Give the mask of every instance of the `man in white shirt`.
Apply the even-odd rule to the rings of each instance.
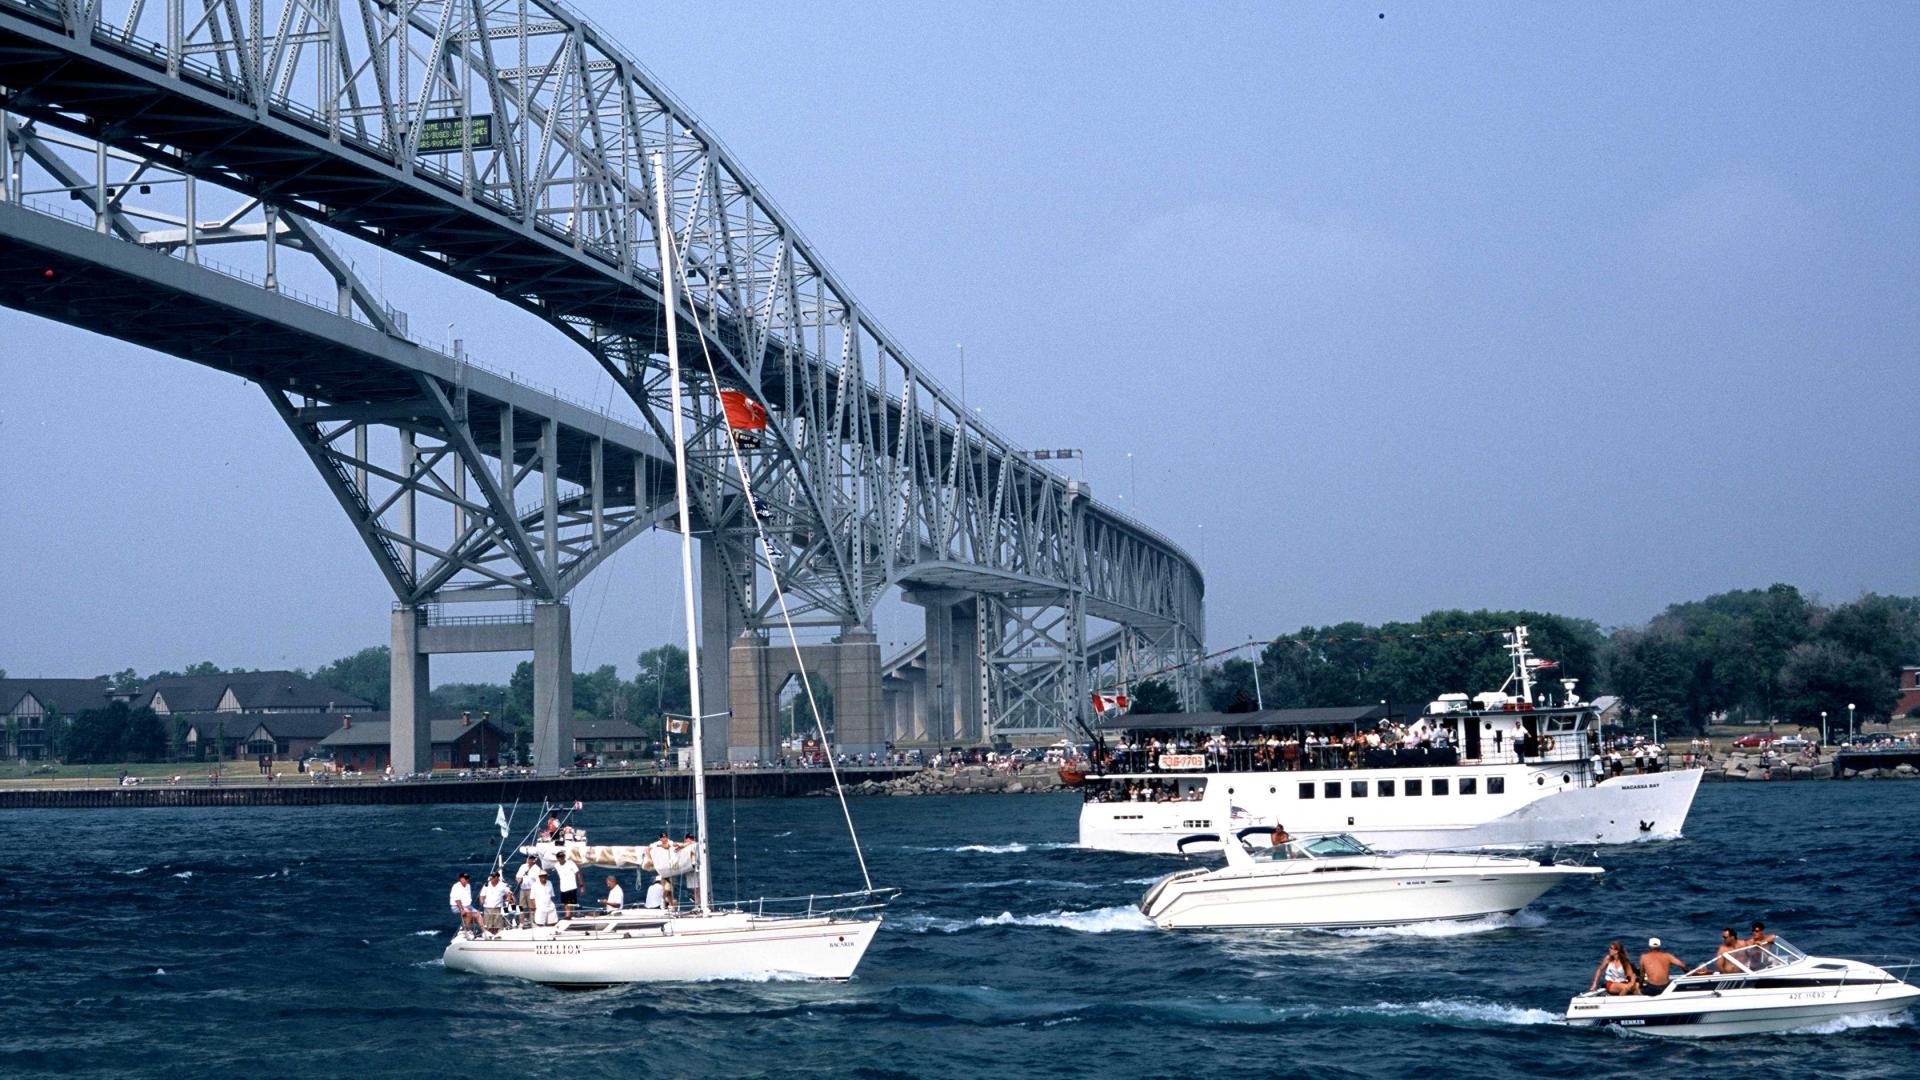
[[[611,875],[606,878],[605,882],[608,889],[604,903],[605,909],[610,912],[618,912],[623,908],[624,900],[624,891],[615,878]]]
[[[449,904],[451,913],[459,920],[462,930],[478,927],[480,921],[479,914],[474,908],[472,888],[467,873],[461,873],[449,891]]]
[[[559,900],[565,916],[571,918],[579,901],[579,867],[569,860],[565,852],[561,851],[556,855],[555,874],[558,880],[559,892]]]
[[[492,935],[497,936],[502,927],[504,919],[504,908],[513,895],[513,890],[501,880],[499,873],[496,871],[490,875],[488,884],[482,887],[480,894],[482,913],[482,928]]]
[[[662,879],[656,878],[646,891],[644,903],[645,908],[657,910],[664,908],[665,899],[664,888]]]
[[[536,869],[534,879],[530,887],[523,892],[521,898],[523,906],[529,913],[529,920],[532,925],[554,925],[558,920],[553,893],[545,872]]]

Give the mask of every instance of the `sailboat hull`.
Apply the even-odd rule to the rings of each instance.
[[[579,921],[548,927],[506,930],[497,937],[473,938],[458,935],[448,945],[443,958],[447,969],[487,976],[517,978],[558,987],[585,989],[640,982],[795,979],[844,980],[851,977],[880,925],[879,919],[850,920],[819,917],[766,917],[735,913]]]

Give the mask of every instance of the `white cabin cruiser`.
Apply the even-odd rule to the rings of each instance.
[[[1514,670],[1501,690],[1478,695],[1446,694],[1412,717],[1380,706],[1118,716],[1103,723],[1091,771],[1083,779],[1078,843],[1091,849],[1170,854],[1192,833],[1284,823],[1297,834],[1343,832],[1392,851],[1621,843],[1679,837],[1704,771],[1697,768],[1609,774],[1599,746],[1600,712],[1575,694],[1573,679],[1563,679],[1560,702],[1535,692],[1534,677],[1544,663],[1529,654],[1525,626],[1506,635]]]
[[[1896,978],[1890,971],[1858,960],[1809,956],[1777,937],[1768,944],[1747,946],[1721,955],[1675,979],[1659,996],[1611,995],[1601,989],[1572,998],[1564,1020],[1572,1026],[1613,1026],[1652,1036],[1698,1038],[1806,1030],[1843,1018],[1891,1016],[1920,1003],[1920,989]]]
[[[1257,855],[1249,854],[1239,837],[1229,834],[1221,846],[1228,863],[1222,868],[1188,870],[1161,878],[1145,893],[1139,909],[1164,929],[1279,928],[1351,928],[1462,920],[1518,911],[1563,880],[1601,875],[1602,868],[1471,853],[1378,853],[1345,833],[1292,839]],[[1194,842],[1219,843],[1218,837],[1205,834],[1188,838]]]
[[[660,154],[652,159],[666,343],[690,704],[692,790],[696,837],[693,843],[595,847],[561,833],[520,849],[552,866],[563,849],[572,866],[635,867],[655,873],[660,880],[691,877],[691,909],[682,913],[663,907],[559,917],[549,898],[528,907],[535,916],[507,927],[501,913],[489,908],[478,933],[463,928],[445,948],[447,970],[526,979],[553,986],[583,988],[638,982],[701,980],[754,980],[774,976],[843,980],[851,977],[880,925],[879,911],[897,890],[874,889],[835,770],[835,786],[865,887],[860,893],[718,904],[713,901],[703,753],[699,626],[692,572],[692,509],[688,495],[687,443],[675,296],[685,279],[673,229],[658,227],[669,220],[666,198],[668,182]],[[741,449],[752,442],[736,437],[729,409],[717,409],[750,512],[745,519],[760,522]],[[771,584],[790,639],[795,635],[777,575]],[[722,382],[709,357],[706,370],[708,391],[723,396]],[[815,700],[803,663],[800,675],[809,705]],[[503,847],[510,823],[502,810],[498,820]],[[812,710],[823,745],[829,745],[816,705]],[[760,539],[767,562],[773,558],[762,530]],[[545,883],[522,890],[547,896]]]

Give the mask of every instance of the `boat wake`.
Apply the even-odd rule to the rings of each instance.
[[[1547,920],[1537,913],[1523,911],[1512,915],[1498,914],[1467,920],[1447,920],[1415,923],[1393,926],[1324,930],[1334,936],[1357,938],[1412,938],[1441,939],[1475,935],[1510,929],[1532,929],[1547,926]]]
[[[1801,1035],[1815,1035],[1836,1034],[1853,1030],[1877,1028],[1899,1028],[1913,1026],[1913,1013],[1908,1011],[1898,1013],[1858,1014],[1835,1017],[1820,1023],[1794,1029],[1782,1034]]]
[[[1129,904],[1083,911],[1058,910],[1044,913],[1016,915],[1009,911],[967,920],[915,915],[902,916],[896,924],[910,932],[958,933],[966,930],[1007,926],[1040,927],[1063,929],[1096,934],[1120,931],[1153,930],[1153,924],[1134,906]]]
[[[925,852],[989,854],[1016,854],[1031,851],[1066,850],[1076,849],[1082,846],[1076,843],[1043,843],[1029,844],[1021,842],[1010,842],[1002,844],[970,844],[954,846],[907,846],[905,850]]]
[[[1410,1003],[1380,1002],[1371,1008],[1374,1013],[1391,1016],[1406,1016],[1459,1023],[1511,1026],[1530,1026],[1559,1023],[1562,1017],[1550,1011],[1468,999],[1457,1001],[1436,999]]]

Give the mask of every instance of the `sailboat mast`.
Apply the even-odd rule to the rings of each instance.
[[[682,587],[687,644],[691,721],[694,814],[696,820],[698,909],[704,912],[710,908],[709,846],[703,750],[703,712],[699,669],[698,630],[692,568],[692,546],[681,379],[677,330],[676,261],[668,209],[666,172],[659,152],[652,155],[656,210],[655,223],[661,271],[667,356],[669,363],[670,410],[675,466],[677,516],[679,524]]]

